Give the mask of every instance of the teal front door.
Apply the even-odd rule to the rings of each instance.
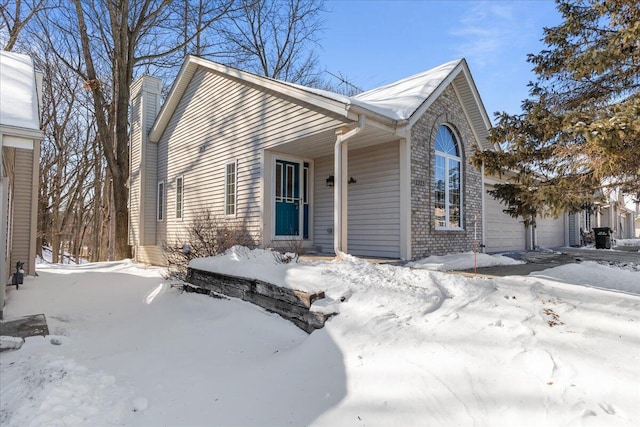
[[[276,216],[276,236],[293,236],[298,237],[300,234],[300,213],[302,208],[300,195],[300,163],[282,160],[276,160],[275,173],[275,194]]]

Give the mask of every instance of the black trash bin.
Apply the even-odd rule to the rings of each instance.
[[[596,249],[611,249],[611,234],[612,230],[608,227],[602,227],[600,228],[594,228],[595,240],[595,245]]]

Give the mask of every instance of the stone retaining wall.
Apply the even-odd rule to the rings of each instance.
[[[213,296],[222,295],[238,298],[260,306],[271,312],[273,312],[290,321],[308,333],[323,327],[326,320],[334,314],[327,314],[309,311],[311,306],[316,300],[324,298],[324,292],[312,293],[284,288],[256,279],[249,279],[189,268],[186,279],[189,284],[184,287],[187,292],[205,293]]]

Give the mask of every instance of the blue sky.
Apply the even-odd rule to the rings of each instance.
[[[535,78],[526,59],[528,53],[536,53],[545,47],[540,41],[543,35],[543,27],[555,26],[562,21],[552,0],[504,1],[423,0],[419,1],[327,0],[324,31],[320,41],[320,64],[333,73],[345,75],[349,80],[365,90],[389,83],[457,58],[465,57],[491,120],[495,111],[520,112],[520,103],[528,94],[527,83]]]

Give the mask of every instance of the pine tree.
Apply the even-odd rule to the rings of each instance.
[[[538,78],[530,86],[529,98],[522,103],[523,114],[497,113],[497,123],[490,133],[490,139],[503,149],[495,152],[476,152],[473,159],[476,165],[484,164],[486,172],[507,176],[508,183],[496,186],[492,194],[509,207],[504,211],[515,217],[519,216],[556,214],[563,210],[578,210],[589,204],[602,187],[619,187],[631,194],[640,194],[640,6],[636,0],[557,0],[557,8],[564,20],[559,26],[544,29],[544,41],[548,48],[528,57]]]

